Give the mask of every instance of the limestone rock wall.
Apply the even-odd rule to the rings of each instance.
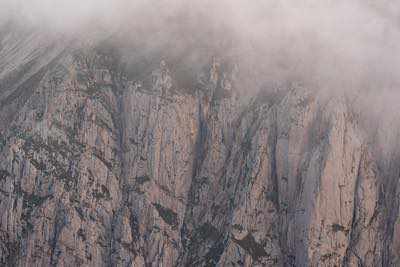
[[[182,89],[167,61],[161,59],[152,72],[136,78],[126,74],[116,54],[95,48],[70,49],[64,44],[51,44],[41,52],[33,48],[35,37],[26,36],[23,42],[9,34],[1,38],[0,99],[0,265],[11,266],[398,266],[400,243],[398,163],[395,153],[385,161],[390,163],[383,166],[378,154],[365,136],[356,115],[343,97],[325,98],[306,88],[295,87],[258,95],[251,102],[242,101],[240,94],[247,88],[240,88],[236,67],[214,57],[191,88]],[[14,69],[10,67],[12,62],[19,62]]]

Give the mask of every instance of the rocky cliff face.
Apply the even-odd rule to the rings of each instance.
[[[120,58],[110,48],[81,46],[73,49],[64,42],[55,43],[42,36],[16,33],[4,30],[0,39],[0,265],[11,266],[400,266],[399,167],[399,150],[383,155],[363,130],[361,119],[345,97],[325,97],[311,90],[298,86],[260,94],[249,101],[243,101],[237,66],[223,59],[212,58],[187,88],[183,88],[177,77],[181,75],[160,58],[150,72],[145,71],[134,77],[126,72]]]

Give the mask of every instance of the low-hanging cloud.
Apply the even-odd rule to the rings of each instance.
[[[308,0],[297,1],[293,0],[250,1],[240,0],[199,1],[165,0],[0,0],[0,24],[11,20],[20,25],[38,30],[59,32],[67,36],[79,36],[83,38],[93,32],[106,36],[119,35],[119,43],[124,43],[125,59],[137,57],[139,53],[169,53],[173,50],[178,58],[184,58],[192,64],[205,58],[207,54],[218,53],[235,58],[253,84],[242,89],[251,91],[251,87],[261,87],[265,84],[274,83],[279,84],[294,81],[331,92],[344,92],[353,97],[362,99],[360,107],[371,107],[375,117],[385,113],[392,117],[400,111],[400,93],[400,4],[394,1],[350,0],[326,1]],[[130,49],[137,52],[129,54]],[[365,112],[372,112],[365,108]]]

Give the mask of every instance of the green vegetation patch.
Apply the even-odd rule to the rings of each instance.
[[[92,194],[94,198],[99,199],[104,199],[109,200],[111,199],[111,195],[109,191],[106,186],[102,185],[101,184],[100,190],[96,189],[94,190]]]
[[[267,253],[262,245],[256,242],[255,238],[253,237],[251,233],[248,233],[243,239],[239,240],[233,238],[233,241],[249,253],[253,259],[257,261],[259,258],[263,257],[267,257],[271,256]]]
[[[6,170],[0,170],[0,181],[3,180],[5,180],[9,175],[10,177],[10,173]]]
[[[135,178],[136,182],[142,185],[143,184],[150,181],[150,177],[147,175],[142,175],[144,176],[139,176]]]
[[[0,132],[0,152],[5,148],[6,144],[6,140],[5,136],[3,136]]]
[[[198,228],[196,230],[196,237],[199,237],[197,238],[205,240],[208,239],[215,240],[219,239],[221,235],[219,231],[213,225],[209,223],[205,223]]]
[[[171,225],[174,229],[177,228],[178,224],[178,218],[177,213],[172,210],[168,208],[166,208],[157,203],[153,203],[153,205],[156,209],[158,212],[160,216],[167,224]]]
[[[339,224],[334,223],[333,225],[332,223],[332,231],[335,232],[344,232],[346,235],[348,232],[348,230],[343,226]]]

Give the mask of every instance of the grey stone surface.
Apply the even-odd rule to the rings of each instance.
[[[136,77],[128,77],[115,54],[93,47],[72,48],[65,42],[51,42],[42,36],[3,31],[0,41],[0,265],[11,266],[400,266],[399,170],[397,153],[392,153],[381,165],[382,158],[364,134],[358,118],[344,98],[336,97],[327,99],[306,88],[295,87],[258,95],[250,101],[241,101],[240,93],[246,88],[238,88],[236,69],[222,59],[212,58],[202,73],[192,74],[201,78],[188,88],[181,88],[168,61],[161,58],[151,71]]]

